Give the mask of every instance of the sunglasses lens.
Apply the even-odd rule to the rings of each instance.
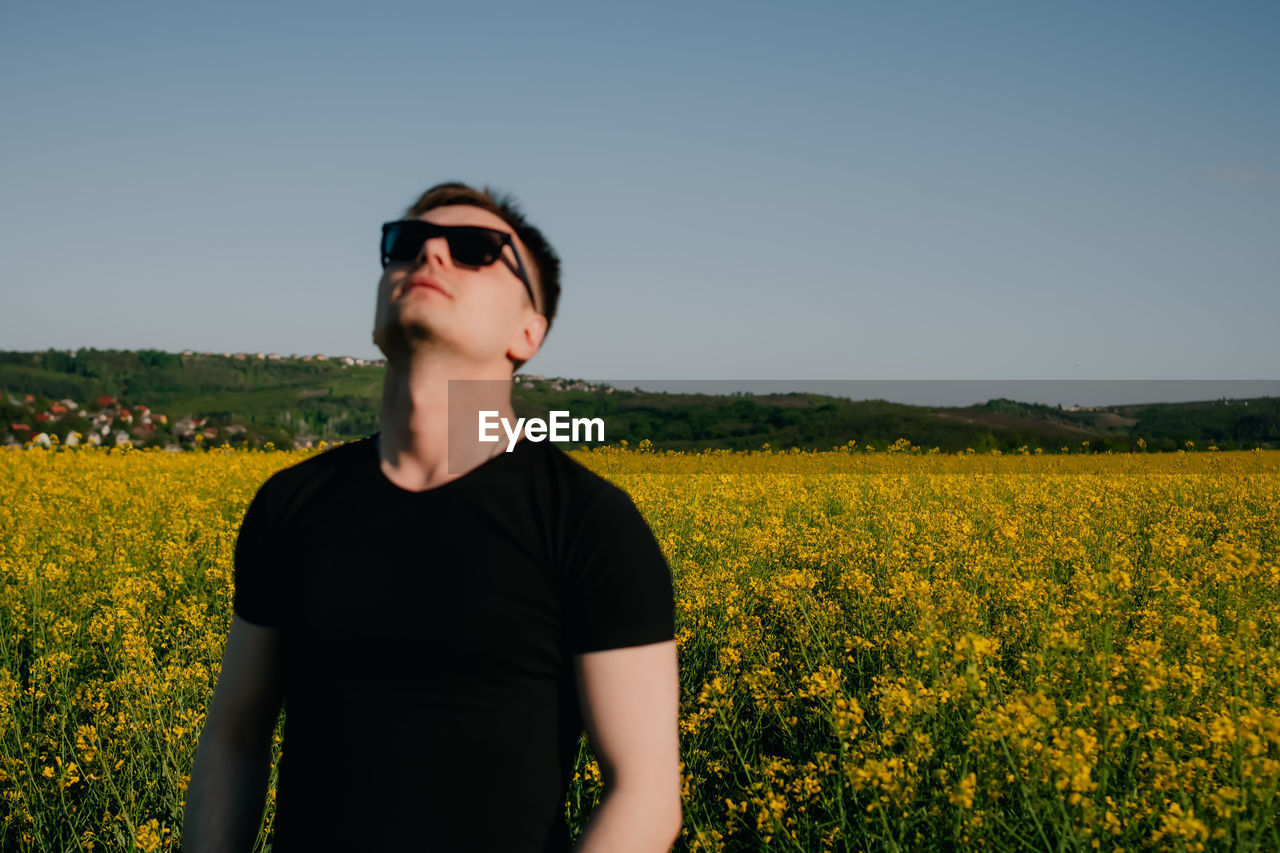
[[[448,237],[451,254],[455,262],[471,266],[486,266],[496,261],[499,256],[503,242],[501,236],[493,231],[487,229],[459,227],[451,232]]]
[[[416,257],[428,235],[424,229],[414,227],[415,223],[405,222],[395,222],[384,229],[381,250],[384,268],[389,262],[412,262]]]

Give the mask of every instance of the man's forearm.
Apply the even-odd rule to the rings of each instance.
[[[680,812],[656,807],[652,796],[643,791],[607,788],[573,849],[573,853],[666,853],[670,851],[679,832],[681,817]]]
[[[183,828],[183,849],[189,853],[250,853],[262,825],[270,761],[270,745],[256,751],[247,751],[206,732],[200,740],[187,791]]]

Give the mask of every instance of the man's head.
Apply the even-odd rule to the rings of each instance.
[[[476,358],[486,358],[497,349],[507,353],[516,371],[537,351],[556,313],[560,292],[560,260],[540,230],[528,223],[512,198],[486,187],[480,191],[461,183],[448,182],[431,187],[405,213],[404,218],[445,226],[468,226],[489,229],[511,237],[495,263],[474,267],[453,256],[448,236],[434,232],[419,247],[420,235],[414,237],[408,253],[401,251],[386,265],[380,286],[374,340],[385,352],[395,326],[407,337],[433,337],[451,340],[455,346],[467,348]],[[528,289],[520,277],[522,267],[530,284]]]

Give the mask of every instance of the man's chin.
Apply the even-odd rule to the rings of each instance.
[[[400,322],[393,321],[374,334],[374,342],[390,360],[401,356],[410,355],[420,350],[439,345],[443,339],[440,328],[435,324],[424,323],[420,318],[401,318]]]
[[[397,317],[393,318],[391,325],[405,338],[419,340],[439,338],[447,328],[447,324],[433,312],[424,310],[410,310],[399,313]]]

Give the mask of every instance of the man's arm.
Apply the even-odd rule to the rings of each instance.
[[[262,824],[273,736],[282,701],[279,630],[247,622],[233,614],[219,677],[201,735],[187,791],[183,830],[183,849],[192,853],[246,853],[252,849]]]
[[[678,717],[679,709],[678,661],[675,640],[587,653],[573,656],[585,726],[604,778],[604,794],[575,847],[575,853],[656,853],[670,850],[679,834],[682,818]]]

